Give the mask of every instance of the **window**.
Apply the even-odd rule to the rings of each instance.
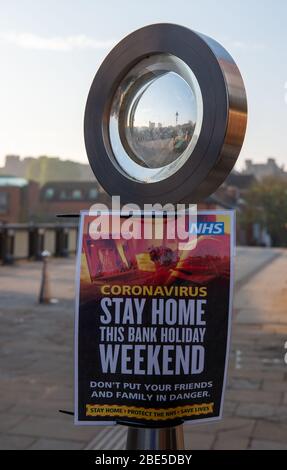
[[[67,200],[68,198],[67,192],[65,190],[61,190],[60,195],[61,196],[59,196],[61,200]]]
[[[82,199],[82,191],[78,189],[74,189],[76,190],[73,190],[72,195],[72,199],[74,200],[78,200]]]
[[[98,196],[98,190],[95,188],[91,188],[89,191],[89,199],[94,200],[96,200]]]
[[[8,211],[8,193],[6,192],[0,192],[0,213],[3,214],[7,213]]]
[[[47,188],[45,192],[45,199],[52,199],[54,195],[54,189],[52,188]]]

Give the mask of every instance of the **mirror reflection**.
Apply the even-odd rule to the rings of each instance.
[[[150,168],[159,168],[174,162],[184,151],[187,147],[191,139],[194,132],[196,119],[196,102],[194,94],[190,86],[176,73],[170,71],[159,76],[155,76],[142,86],[131,100],[129,108],[126,114],[125,132],[126,136],[126,142],[130,148],[127,152],[141,165]]]

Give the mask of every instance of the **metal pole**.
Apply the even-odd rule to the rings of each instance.
[[[184,450],[184,442],[183,425],[178,425],[178,426],[166,428],[141,428],[129,427],[128,430],[126,450]]]
[[[42,304],[46,304],[50,303],[51,300],[50,291],[49,279],[47,266],[48,262],[48,258],[51,254],[47,251],[43,251],[41,255],[42,255],[43,264],[42,269],[41,288],[40,286],[39,303]]]

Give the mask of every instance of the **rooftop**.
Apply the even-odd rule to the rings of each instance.
[[[240,189],[248,189],[256,180],[255,176],[252,174],[246,174],[240,173],[233,171],[228,176],[225,181],[226,184],[230,186],[234,186]]]
[[[0,187],[8,186],[17,187],[23,187],[27,185],[28,183],[28,181],[24,178],[6,175],[0,175]]]

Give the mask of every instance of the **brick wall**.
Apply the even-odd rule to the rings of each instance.
[[[9,186],[4,187],[0,187],[0,192],[2,196],[0,194],[0,202],[1,200],[0,209],[0,221],[3,222],[10,223],[19,222],[21,219],[21,208],[23,207],[22,202],[22,189],[24,188]],[[6,208],[3,203],[6,198],[7,203]]]

